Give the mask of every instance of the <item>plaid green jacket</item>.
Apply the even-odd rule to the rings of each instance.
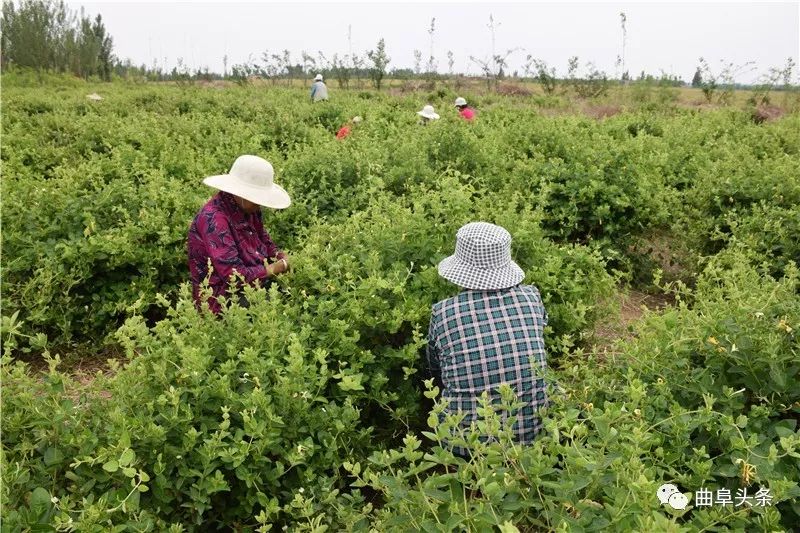
[[[467,428],[476,420],[480,395],[486,390],[494,403],[501,399],[496,387],[503,383],[510,385],[524,406],[513,414],[518,418],[512,428],[518,441],[522,443],[530,443],[541,429],[541,421],[537,414],[538,408],[548,404],[543,373],[546,361],[543,331],[548,319],[538,288],[530,285],[518,285],[507,289],[492,291],[467,290],[433,305],[428,337],[427,360],[429,371],[441,384],[443,397],[448,403],[448,411],[452,413],[460,411],[466,415],[461,426]]]

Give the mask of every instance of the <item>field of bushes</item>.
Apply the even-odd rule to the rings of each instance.
[[[33,88],[2,80],[2,531],[591,531],[606,530],[667,531],[792,530],[800,521],[800,112],[761,122],[748,107],[687,106],[668,98],[631,97],[602,120],[577,111],[570,97],[464,94],[479,111],[476,123],[461,122],[451,104],[457,95],[448,88],[399,95],[369,91],[332,91],[332,101],[311,105],[306,89],[256,86],[200,87],[184,85],[51,83]],[[421,363],[431,304],[458,291],[436,274],[436,263],[452,252],[457,228],[476,219],[501,224],[513,234],[513,256],[540,290],[551,320],[546,332],[552,404],[545,414],[545,433],[530,447],[511,443],[500,413],[514,404],[486,405],[479,430],[497,437],[488,445],[467,434],[456,440],[473,451],[470,461],[452,455],[443,441],[458,421],[437,422],[442,407]],[[212,193],[200,180],[225,171],[240,154],[256,154],[271,161],[294,203],[286,211],[264,211],[265,227],[292,258],[293,269],[267,292],[248,289],[249,309],[230,303],[220,318],[196,312],[187,286],[186,235],[193,216]],[[671,304],[629,323],[627,334],[598,346],[593,330],[615,313],[618,295],[630,289],[669,296]],[[771,505],[697,506],[692,493],[701,489],[770,490]],[[685,511],[660,505],[656,489],[672,482],[691,498]],[[91,380],[78,380],[71,367],[88,359],[108,365]],[[335,130],[356,114],[366,119],[348,139],[335,140]],[[414,112],[429,102],[443,118],[423,128]]]

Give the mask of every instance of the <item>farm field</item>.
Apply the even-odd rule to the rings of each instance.
[[[2,531],[551,531],[663,531],[792,530],[800,521],[800,116],[795,93],[775,96],[783,111],[764,121],[737,96],[731,106],[698,105],[701,94],[635,87],[617,88],[607,100],[579,100],[570,96],[496,94],[473,87],[461,94],[446,86],[413,92],[331,89],[331,101],[312,105],[304,86],[85,83],[57,80],[34,88],[4,77],[2,101]],[[502,415],[514,404],[487,405],[480,430],[496,437],[490,445],[465,434],[472,459],[455,457],[442,442],[458,421],[436,418],[443,408],[421,365],[431,304],[458,291],[437,275],[436,264],[453,250],[456,229],[475,219],[499,224],[512,232],[514,258],[541,292],[550,320],[546,335],[552,399],[541,437],[530,447],[512,443]],[[186,236],[191,219],[212,193],[201,178],[225,171],[240,154],[255,154],[273,162],[277,181],[293,196],[290,209],[264,212],[266,230],[292,257],[293,269],[266,292],[248,289],[249,309],[231,303],[220,318],[196,312],[187,283]],[[663,483],[674,483],[690,500],[683,511],[662,505],[655,494]],[[479,114],[474,124],[461,121],[451,105],[456,96],[465,96]],[[730,491],[729,505],[702,505],[696,493]],[[433,103],[443,119],[421,127],[414,111]],[[335,139],[337,129],[357,114],[365,119],[344,141]]]

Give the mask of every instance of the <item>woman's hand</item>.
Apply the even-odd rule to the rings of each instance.
[[[277,261],[271,264],[267,268],[267,272],[270,277],[274,277],[279,274],[286,273],[289,269],[289,265],[288,260],[284,253],[282,257],[278,257]]]
[[[281,251],[276,254],[276,262],[283,262],[285,267],[284,272],[289,270],[291,266],[288,255],[285,252]]]

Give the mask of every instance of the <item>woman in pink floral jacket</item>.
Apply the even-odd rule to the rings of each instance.
[[[205,178],[204,183],[220,191],[204,205],[192,222],[188,236],[188,260],[194,298],[198,308],[202,308],[200,286],[206,278],[213,294],[207,301],[208,308],[216,315],[222,308],[216,297],[227,296],[232,274],[238,273],[247,284],[254,284],[258,281],[263,285],[267,280],[287,271],[289,267],[288,256],[277,247],[263,227],[261,206],[282,209],[290,206],[290,199],[285,190],[273,183],[274,172],[270,163],[257,156],[245,155],[237,158],[228,174]]]

